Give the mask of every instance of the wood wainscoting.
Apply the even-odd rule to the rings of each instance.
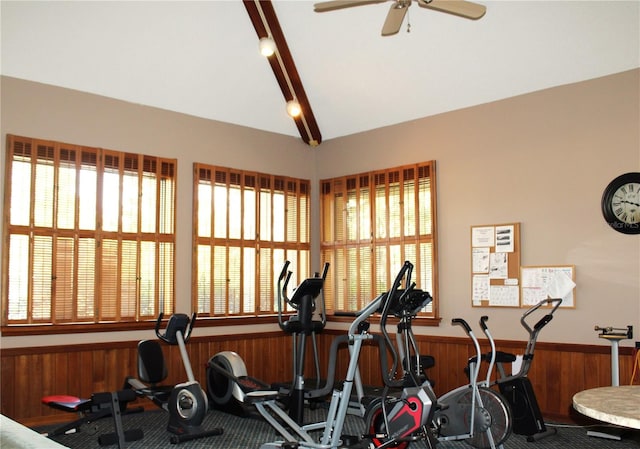
[[[126,342],[4,349],[0,353],[1,360],[0,399],[1,413],[27,426],[35,426],[67,421],[71,419],[68,413],[56,411],[41,404],[41,397],[60,393],[88,398],[93,392],[118,390],[123,387],[125,376],[137,376],[136,357],[137,341]],[[610,346],[605,346],[539,342],[536,347],[535,357],[529,376],[533,384],[541,410],[546,419],[570,422],[576,415],[571,406],[573,394],[581,390],[611,384]],[[247,334],[227,336],[193,337],[188,344],[189,354],[196,379],[206,388],[206,363],[217,352],[230,349],[240,354],[245,362],[249,374],[270,383],[292,379],[291,367],[292,361],[291,338],[279,332],[264,334]],[[422,353],[434,356],[436,363],[429,373],[435,384],[436,393],[441,394],[466,382],[464,367],[472,349],[468,339],[448,337],[416,336]],[[364,348],[360,363],[361,374],[364,384],[380,385],[380,368],[377,348],[372,346]],[[163,346],[169,369],[168,384],[183,382],[186,376],[177,347]],[[629,384],[634,361],[632,348],[620,347],[620,384]],[[340,332],[326,330],[319,338],[319,350],[323,373],[329,358],[329,349],[332,338]],[[525,346],[524,341],[498,341],[498,349],[516,354],[522,352]],[[342,377],[348,362],[347,349],[339,351],[337,377]],[[312,356],[306,358],[308,373],[312,373]],[[153,408],[149,401],[137,400],[140,404]]]

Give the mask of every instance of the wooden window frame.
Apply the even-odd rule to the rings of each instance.
[[[361,309],[377,295],[387,290],[405,260],[410,260],[415,266],[413,278],[419,288],[429,291],[433,298],[431,305],[417,315],[427,324],[435,325],[439,324],[437,257],[436,178],[435,161],[421,163],[321,180],[320,186],[321,243],[320,247],[322,262],[329,262],[332,268],[325,284],[325,299],[329,312],[354,312]],[[389,202],[392,198],[398,200],[396,205]]]
[[[144,328],[157,317],[158,312],[173,313],[175,300],[175,225],[177,160],[18,136],[7,135],[2,264],[2,331],[4,335],[107,331]],[[25,242],[18,253],[10,251],[13,240]],[[28,211],[11,205],[19,200],[30,203]],[[26,260],[26,270],[16,265],[18,255]],[[38,241],[52,243],[43,250],[37,251]],[[28,174],[22,179],[13,171],[20,169]],[[11,284],[22,285],[21,289],[12,288]]]
[[[276,281],[285,260],[292,262],[289,268],[293,273],[289,286],[297,286],[297,280],[306,277],[310,266],[310,236],[309,232],[311,188],[309,180],[300,179],[199,163],[194,163],[193,180],[193,216],[192,309],[197,312],[200,319],[241,318],[271,316],[277,312]]]

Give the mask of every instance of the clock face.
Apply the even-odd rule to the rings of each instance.
[[[620,221],[631,224],[636,223],[636,224],[640,223],[640,183],[629,182],[621,186],[613,193],[612,202],[612,209],[614,214]]]
[[[617,231],[626,234],[640,234],[640,173],[636,172],[627,173],[616,178],[608,185],[603,194],[601,205],[604,218],[611,227]]]

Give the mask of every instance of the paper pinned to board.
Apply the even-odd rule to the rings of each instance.
[[[576,284],[574,281],[574,266],[522,266],[521,271],[522,301],[523,306],[535,305],[540,301],[549,298],[562,298],[562,302],[561,307],[575,307],[575,296],[574,291]]]

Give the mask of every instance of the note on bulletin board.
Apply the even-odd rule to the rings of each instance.
[[[521,269],[521,287],[522,305],[528,307],[536,304],[540,301],[549,298],[562,298],[561,307],[571,308],[575,308],[575,266],[571,265],[558,265],[556,266],[523,266]]]
[[[520,307],[520,299],[519,277],[520,273],[520,248],[519,223],[509,223],[497,225],[471,226],[472,297],[472,305],[478,307],[485,306],[508,307]]]

